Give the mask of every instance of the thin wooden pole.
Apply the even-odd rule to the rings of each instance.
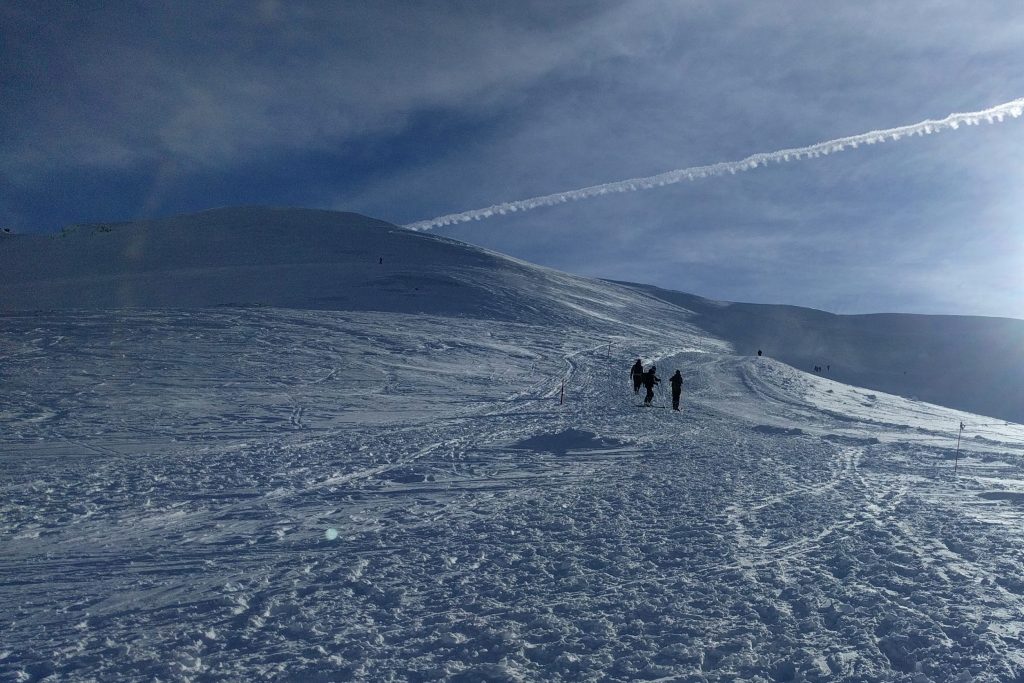
[[[959,430],[958,434],[956,451],[955,458],[954,475],[958,474],[957,473],[958,465],[958,459],[960,447],[960,442],[963,430],[964,430],[965,426],[961,420],[959,426]]]

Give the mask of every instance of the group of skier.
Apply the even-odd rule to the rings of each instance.
[[[633,384],[634,394],[638,395],[641,385],[646,389],[646,393],[643,406],[651,406],[654,396],[654,387],[661,382],[656,373],[657,367],[653,365],[645,371],[641,360],[637,359],[630,371],[630,376]],[[672,406],[674,411],[680,411],[679,407],[683,381],[681,373],[678,368],[669,380],[672,391]]]

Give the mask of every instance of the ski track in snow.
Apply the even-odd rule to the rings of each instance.
[[[226,309],[10,316],[4,319],[0,513],[0,675],[11,680],[647,680],[1012,681],[1024,676],[1024,427],[988,423],[963,441],[954,479],[955,424],[984,418],[838,384],[764,359],[729,356],[713,341],[663,325],[576,330],[407,315]],[[642,408],[627,384],[628,367],[637,356],[658,364],[663,383],[655,404],[667,403],[667,378],[677,366],[685,376],[683,412]]]

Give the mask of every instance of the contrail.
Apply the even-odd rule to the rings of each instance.
[[[484,208],[446,215],[409,224],[404,227],[417,231],[425,231],[448,225],[486,218],[614,193],[631,192],[711,177],[751,170],[772,162],[779,163],[837,153],[864,145],[873,145],[914,135],[924,135],[956,129],[963,125],[974,126],[984,122],[991,123],[1002,122],[1008,116],[1018,119],[1024,112],[1024,97],[977,112],[951,114],[940,120],[927,120],[917,123],[883,130],[879,130],[817,143],[809,146],[754,154],[740,160],[674,170],[651,176],[635,178],[498,204]]]

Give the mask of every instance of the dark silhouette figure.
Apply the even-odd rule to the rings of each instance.
[[[641,360],[637,359],[630,371],[630,375],[633,385],[634,393],[639,395],[639,389],[643,381],[643,376],[644,372]]]
[[[381,257],[379,257],[379,264],[382,264],[383,262],[383,258]]]
[[[678,411],[680,410],[679,406],[683,381],[680,371],[677,369],[674,374],[670,379],[672,394],[672,400],[673,410]]]
[[[656,384],[660,384],[660,380],[656,375],[656,366],[652,366],[646,373],[643,374],[643,384],[646,389],[646,394],[644,402],[644,406],[651,406],[654,395],[654,387]]]
[[[762,350],[759,349],[757,352],[757,356],[760,357],[762,356]]]

